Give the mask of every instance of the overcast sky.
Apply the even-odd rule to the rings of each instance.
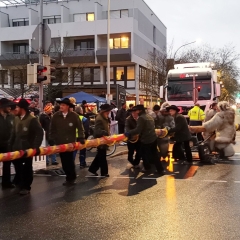
[[[202,43],[208,43],[212,46],[221,47],[232,43],[236,47],[236,51],[240,53],[240,0],[145,0],[145,1],[153,11],[167,27],[167,37],[168,45],[174,38],[174,48],[175,50],[182,45],[186,43],[191,42],[198,38],[202,38]]]

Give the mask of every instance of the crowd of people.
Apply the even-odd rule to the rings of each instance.
[[[164,102],[161,106],[155,105],[150,113],[143,105],[130,105],[128,111],[125,102],[119,111],[114,104],[102,104],[95,120],[94,137],[97,138],[110,135],[110,127],[111,121],[118,121],[118,129],[120,134],[124,134],[128,139],[127,143],[128,151],[128,162],[135,168],[140,168],[139,164],[142,159],[143,167],[142,172],[147,172],[151,170],[151,166],[154,165],[157,173],[161,176],[165,174],[165,170],[161,160],[165,160],[169,155],[169,144],[170,138],[174,138],[174,144],[172,154],[174,160],[184,164],[192,164],[193,159],[189,142],[190,142],[193,133],[201,133],[199,137],[207,138],[213,131],[216,131],[216,139],[215,144],[225,155],[231,152],[231,145],[236,131],[234,127],[234,114],[230,106],[225,101],[218,104],[213,103],[209,111],[205,114],[197,103],[189,112],[189,125],[186,119],[180,112],[179,107]],[[76,99],[72,98],[65,98],[58,102],[58,108],[54,108],[51,102],[47,102],[42,113],[37,112],[33,104],[30,105],[25,99],[21,99],[17,104],[4,98],[0,100],[0,152],[4,153],[19,150],[25,150],[31,148],[38,150],[42,143],[45,131],[46,144],[51,146],[77,142],[84,144],[89,134],[89,116],[86,110],[86,101],[83,101],[81,106],[76,106]],[[9,188],[19,187],[21,195],[30,194],[31,186],[33,179],[32,158],[24,157],[11,162],[14,164],[16,174],[11,182],[10,167],[11,161],[3,162],[2,189]],[[102,145],[97,148],[97,154],[89,167],[86,161],[86,149],[80,150],[79,155],[80,168],[84,168],[88,167],[88,171],[96,177],[100,169],[100,177],[109,177],[107,158],[106,157],[108,145]],[[62,185],[69,186],[76,184],[76,178],[75,159],[77,155],[77,151],[59,153],[63,169],[66,175],[66,180]],[[58,165],[57,159],[55,154],[47,156],[47,164],[51,164]],[[166,128],[169,134],[159,139],[156,134],[155,129],[160,129],[160,134]],[[228,132],[223,133],[225,128]],[[224,133],[227,137],[223,137]]]

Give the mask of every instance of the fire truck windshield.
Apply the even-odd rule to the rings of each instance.
[[[168,93],[167,91],[168,97],[168,101],[192,101],[193,99],[193,81],[191,80],[184,80],[178,79],[180,80],[168,80]],[[198,100],[210,100],[211,98],[211,80],[196,80],[196,87],[198,90]]]

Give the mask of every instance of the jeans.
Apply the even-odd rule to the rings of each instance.
[[[127,144],[128,148],[128,160],[133,166],[137,166],[140,162],[141,158],[140,150],[141,152],[141,144],[139,141],[135,143],[128,142]],[[135,159],[134,158],[134,153],[136,150]]]
[[[106,156],[107,151],[106,148],[98,148],[97,154],[96,155],[90,167],[89,168],[89,172],[94,173],[96,173],[99,169],[100,167],[101,175],[102,176],[108,174],[108,166]]]
[[[48,165],[49,163],[49,158],[51,158],[52,162],[53,163],[57,162],[56,158],[56,154],[51,154],[53,155],[47,155],[46,157],[46,161]],[[46,146],[49,146],[47,139],[46,141]]]
[[[151,167],[150,163],[153,162],[158,172],[160,173],[165,170],[164,169],[162,165],[158,155],[157,144],[157,138],[155,141],[149,144],[141,144],[142,156],[144,168],[147,170],[149,170]]]
[[[81,150],[80,150],[79,154],[79,158],[80,166],[86,166],[86,148],[85,148]],[[74,157],[73,155],[74,160],[75,160],[78,150],[75,150],[73,153]]]
[[[62,152],[64,153],[60,153],[60,157],[62,165],[62,167],[66,175],[66,181],[74,181],[76,178],[75,164],[73,156],[73,152]]]

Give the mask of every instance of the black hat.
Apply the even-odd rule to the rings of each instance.
[[[137,105],[133,108],[136,109],[134,111],[140,110],[141,111],[145,111],[145,109],[144,105]]]
[[[159,111],[160,110],[160,106],[158,105],[154,105],[153,110],[154,111]]]
[[[0,108],[11,107],[12,107],[17,104],[5,98],[1,98],[3,99],[0,99]]]
[[[134,106],[130,109],[127,110],[130,112],[134,112],[138,110],[136,107],[137,106]]]
[[[106,112],[111,111],[113,109],[111,105],[107,104],[104,104],[100,106],[101,111]]]
[[[71,102],[69,98],[65,98],[61,101],[58,101],[59,104],[65,104],[72,108],[75,106],[71,103]]]
[[[86,100],[83,100],[82,102],[82,106],[83,105],[87,104]]]
[[[177,106],[173,105],[170,106],[165,109],[168,111],[171,109],[176,111],[179,112],[180,110]]]
[[[23,109],[27,111],[29,106],[30,105],[26,99],[20,99],[18,103],[17,104],[18,107]]]

